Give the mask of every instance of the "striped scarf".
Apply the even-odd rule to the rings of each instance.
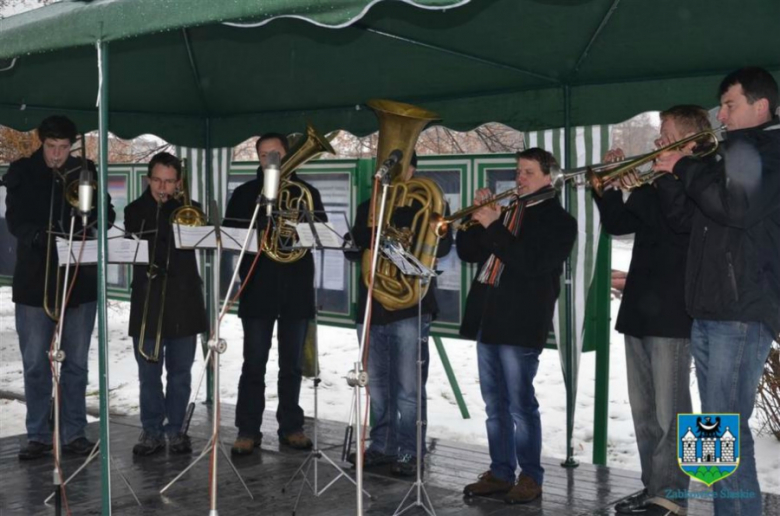
[[[499,286],[501,276],[503,272],[505,265],[495,254],[492,254],[482,267],[477,279],[481,283],[497,287]],[[508,210],[504,217],[503,225],[516,237],[519,232],[525,210],[525,203],[517,203],[514,209]]]

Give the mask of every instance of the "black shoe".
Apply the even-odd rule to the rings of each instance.
[[[398,457],[396,461],[393,465],[391,471],[394,475],[408,477],[416,476],[417,472],[417,457],[407,454],[405,454]],[[421,468],[424,472],[424,463]]]
[[[363,466],[369,468],[394,463],[397,457],[394,455],[388,455],[369,449],[365,451],[363,458]],[[355,466],[356,463],[356,453],[353,452],[348,455],[347,461]]]
[[[26,447],[23,448],[19,451],[18,456],[19,460],[33,460],[41,458],[53,449],[52,444],[47,444],[35,441],[29,441]]]
[[[618,514],[645,514],[647,511],[648,501],[650,497],[646,489],[643,490],[623,500],[615,505],[615,512]]]
[[[95,443],[90,441],[85,437],[81,437],[74,440],[67,444],[63,445],[62,449],[65,454],[80,455],[89,455],[95,447]]]
[[[133,447],[132,454],[138,456],[149,456],[164,450],[165,443],[163,439],[159,437],[155,437],[143,431],[139,438],[139,442]]]
[[[168,445],[169,452],[175,454],[188,454],[192,452],[192,447],[190,437],[186,434],[179,433],[169,438]]]
[[[645,512],[642,514],[645,516],[676,516],[677,513],[669,509],[663,507],[659,505],[652,503],[647,503]]]

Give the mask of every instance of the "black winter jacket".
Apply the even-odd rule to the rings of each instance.
[[[622,235],[635,233],[635,237],[631,261],[615,328],[621,333],[639,338],[651,336],[670,338],[690,338],[692,320],[686,311],[684,292],[686,258],[689,244],[689,233],[683,230],[677,233],[665,216],[656,187],[648,184],[633,191],[624,204],[621,191],[609,190],[601,197],[593,195],[601,215],[601,223],[606,232],[612,235]],[[664,177],[655,182],[674,181],[671,177]]]
[[[704,160],[687,157],[677,163],[672,172],[680,178],[680,182],[667,182],[662,192],[666,210],[677,219],[677,225],[691,227],[691,234],[686,277],[686,306],[693,319],[750,322],[764,322],[776,338],[780,340],[780,124],[776,120],[755,128],[730,131],[718,151],[717,159]],[[686,202],[684,192],[692,202]]]
[[[53,219],[56,231],[66,234],[70,228],[71,206],[63,200],[62,183],[45,163],[42,147],[28,157],[13,162],[4,178],[7,186],[6,219],[10,233],[17,238],[17,251],[13,282],[13,302],[36,307],[42,307],[46,272],[46,254],[51,200],[53,195]],[[97,265],[79,266],[78,275],[67,306],[72,307],[97,300]],[[54,307],[57,267],[58,262],[56,248],[52,245],[52,259],[49,265],[49,306]],[[65,181],[77,180],[80,172],[81,159],[70,156],[61,168],[63,172],[71,171]],[[74,247],[81,238],[81,217],[76,216]],[[110,196],[106,194],[108,198],[108,224],[114,223],[115,215]],[[93,199],[93,207],[89,219],[90,223],[97,221],[97,199]],[[94,164],[88,160],[88,165],[96,178]],[[95,230],[90,228],[87,238],[91,238]],[[59,291],[63,291],[61,284]]]
[[[352,233],[356,245],[363,252],[345,253],[349,261],[359,261],[363,255],[370,247],[371,229],[368,225],[368,217],[371,202],[370,198],[358,207]],[[388,310],[379,302],[372,300],[371,313],[371,325],[385,325],[418,316],[418,309],[417,305],[402,310]],[[411,207],[399,208],[395,210],[393,224],[399,227],[409,227],[415,214],[423,207],[416,201]],[[422,314],[430,314],[434,320],[439,311],[435,293],[436,287],[436,279],[434,278],[431,283],[426,294],[423,298],[421,308]],[[362,265],[358,273],[359,291],[359,304],[355,317],[358,324],[363,324],[367,295],[367,289],[362,278]],[[447,255],[451,250],[453,240],[451,230],[439,240],[436,257],[441,258]]]
[[[300,260],[288,264],[278,263],[262,253],[259,259],[254,272],[240,298],[239,318],[270,318],[285,317],[297,319],[310,319],[314,317],[314,262],[311,252],[307,252]],[[259,166],[256,178],[238,187],[233,193],[227,207],[224,226],[247,228],[263,186],[263,171]],[[296,182],[301,183],[310,191],[316,212],[324,209],[319,191],[293,173],[291,179]],[[242,281],[246,278],[255,256],[247,254],[240,265],[239,273]],[[266,220],[263,216],[258,218],[257,224],[261,231],[266,227]],[[230,219],[241,219],[247,222],[241,222]],[[320,220],[324,222],[325,217],[319,216]]]
[[[478,281],[475,277],[468,295],[465,312],[460,332],[466,338],[475,339],[481,330],[481,342],[488,344],[503,344],[542,349],[551,329],[555,304],[560,291],[560,278],[565,260],[569,256],[577,235],[577,221],[562,208],[557,197],[526,208],[518,235],[514,236],[503,224],[503,216],[485,229],[480,225],[459,232],[456,239],[458,255],[464,261],[479,264],[478,272],[492,253],[505,263],[499,287],[489,286]]]
[[[170,219],[173,211],[181,205],[180,201],[171,199],[160,206],[158,219],[158,204],[148,188],[140,197],[125,207],[124,219],[126,233],[144,232],[141,238],[148,241],[150,255],[155,245],[153,241],[157,238],[154,260],[157,270],[151,282],[145,338],[155,338],[157,331],[157,324],[162,297],[162,287],[167,275],[167,281],[161,334],[163,338],[179,338],[206,332],[209,326],[204,303],[203,283],[198,271],[195,251],[175,249]],[[148,265],[135,265],[133,271],[129,333],[131,337],[139,338],[147,292],[149,286]],[[155,228],[160,233],[155,237]],[[167,261],[170,247],[170,262]]]

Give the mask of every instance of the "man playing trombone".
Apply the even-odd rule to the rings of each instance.
[[[577,222],[561,206],[557,198],[528,203],[518,202],[502,216],[501,207],[490,204],[490,191],[484,188],[476,192],[475,204],[485,204],[472,216],[479,224],[457,234],[456,243],[459,257],[464,261],[478,264],[478,272],[469,292],[460,333],[465,337],[476,340],[480,388],[486,406],[488,443],[491,460],[490,469],[481,475],[478,481],[463,488],[466,496],[481,496],[504,493],[506,503],[527,503],[541,496],[544,472],[541,463],[542,432],[540,414],[533,383],[538,368],[539,358],[552,325],[553,312],[560,290],[560,278],[565,260],[571,251],[577,235]],[[538,147],[517,153],[516,183],[524,195],[551,189],[551,171],[558,166],[552,154]],[[515,482],[518,465],[521,472]]]
[[[608,189],[600,196],[594,189],[594,197],[600,213],[602,228],[611,235],[635,234],[633,252],[615,329],[625,336],[628,391],[641,467],[644,490],[616,505],[617,514],[656,514],[681,513],[688,504],[683,497],[671,499],[667,493],[687,491],[690,479],[677,465],[677,414],[692,412],[690,392],[690,331],[692,321],[684,307],[684,277],[690,230],[679,226],[677,219],[664,211],[656,185],[646,184],[632,190],[626,202],[619,188]],[[657,143],[662,146],[710,129],[707,111],[698,106],[677,105],[661,113],[661,136]],[[621,161],[624,155],[619,148],[607,152],[605,162]],[[635,187],[630,178],[621,182],[618,177],[615,182],[629,188]],[[683,148],[689,153],[696,143],[690,142]],[[660,177],[655,184],[673,180],[668,177]]]
[[[182,162],[166,151],[153,156],[148,166],[148,186],[140,197],[125,207],[125,232],[138,234],[149,243],[149,264],[134,265],[129,326],[129,334],[132,338],[138,367],[140,390],[139,395],[142,431],[139,441],[133,448],[133,454],[141,456],[151,455],[164,449],[166,436],[170,453],[191,453],[190,438],[181,432],[191,389],[191,372],[196,346],[197,335],[207,331],[208,325],[200,276],[197,267],[195,251],[175,248],[172,226],[176,216],[175,211],[183,205],[177,194],[182,191]],[[163,393],[162,377],[163,361],[167,372],[167,387]]]
[[[60,348],[65,354],[60,376],[61,410],[61,439],[63,452],[84,455],[90,453],[95,444],[86,438],[86,388],[88,380],[88,352],[96,314],[97,284],[97,267],[93,265],[74,266],[67,286],[59,280],[54,231],[62,233],[70,226],[71,208],[67,205],[79,206],[70,185],[78,182],[80,170],[84,162],[69,155],[78,135],[75,123],[63,116],[51,116],[42,121],[37,131],[42,146],[30,156],[13,162],[4,178],[7,186],[6,215],[9,232],[17,238],[17,251],[13,282],[13,298],[19,344],[23,360],[25,395],[27,410],[26,423],[28,444],[19,451],[19,460],[37,459],[52,450],[52,429],[50,425],[52,386],[52,368],[49,356],[61,311],[57,303],[66,303]],[[81,226],[81,217],[75,217],[75,235],[88,230]],[[108,197],[108,224],[113,222],[115,213]],[[92,209],[89,218],[90,223],[96,223],[98,213]],[[86,166],[94,173],[94,163],[86,160]]]

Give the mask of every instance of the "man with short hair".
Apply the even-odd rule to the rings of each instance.
[[[262,442],[261,426],[265,404],[265,374],[275,324],[277,327],[279,362],[277,420],[279,424],[278,433],[280,443],[295,449],[310,449],[313,443],[303,432],[304,416],[299,400],[302,373],[301,364],[302,352],[309,321],[314,318],[314,262],[310,251],[293,263],[280,263],[271,259],[263,251],[240,297],[239,312],[244,332],[243,363],[238,389],[235,424],[238,429],[238,435],[231,449],[233,455],[250,455]],[[289,151],[287,137],[277,133],[266,133],[257,142],[256,149],[260,163],[256,178],[238,187],[234,192],[227,206],[224,226],[247,227],[264,184],[264,170],[271,152],[277,152],[282,159]],[[310,191],[315,212],[324,210],[319,191],[292,172],[290,179]],[[240,265],[240,276],[243,283],[246,279],[255,256],[247,255]],[[258,219],[258,229],[266,228],[266,220],[264,212]],[[293,196],[301,192],[296,185],[289,189]]]
[[[757,388],[773,340],[780,340],[780,187],[780,121],[777,116],[778,86],[771,74],[758,67],[747,67],[729,73],[719,85],[720,107],[718,119],[729,130],[714,160],[698,159],[679,152],[668,152],[659,156],[654,169],[672,173],[680,179],[673,183],[694,202],[676,204],[682,220],[690,220],[691,234],[686,273],[686,307],[693,320],[691,342],[703,413],[739,413],[740,464],[734,472],[716,483],[719,495],[714,501],[716,515],[761,515],[762,507],[754,454],[754,443],[749,423],[753,410]]]
[[[129,334],[132,338],[138,369],[140,386],[139,399],[143,431],[138,442],[133,448],[133,454],[141,456],[152,455],[164,449],[167,436],[169,452],[176,454],[190,453],[192,449],[189,437],[182,429],[191,389],[191,370],[195,355],[197,335],[208,330],[202,286],[194,250],[177,249],[173,240],[172,217],[175,211],[183,205],[177,195],[182,189],[182,162],[166,151],[154,155],[148,166],[148,186],[142,195],[125,207],[125,230],[129,233],[141,233],[141,238],[149,242],[150,264],[134,265],[129,326]],[[167,379],[165,393],[162,382],[163,362],[165,366]],[[159,345],[157,356],[155,361],[155,348]],[[193,202],[193,207],[199,209],[198,203]]]
[[[30,156],[13,162],[4,178],[7,186],[6,217],[9,231],[17,238],[17,253],[13,281],[13,299],[16,309],[16,327],[23,360],[25,395],[27,410],[26,423],[28,444],[19,451],[19,460],[37,459],[51,451],[53,438],[50,424],[52,388],[52,372],[49,353],[57,324],[53,319],[61,315],[55,311],[55,298],[58,291],[61,302],[67,302],[60,346],[65,355],[60,373],[61,439],[63,452],[82,455],[89,454],[95,444],[86,438],[86,388],[88,381],[88,352],[96,314],[97,284],[97,266],[80,264],[77,271],[72,265],[69,281],[73,286],[66,300],[62,300],[70,285],[57,284],[58,260],[54,236],[49,230],[65,234],[69,231],[72,211],[65,199],[64,191],[70,183],[79,180],[82,161],[69,154],[78,134],[75,124],[69,118],[54,115],[43,120],[37,130],[42,146]],[[75,217],[75,235],[89,230],[83,228],[81,217]],[[113,223],[115,214],[108,196],[108,220],[99,223]],[[92,209],[89,218],[90,223],[97,222],[97,209]],[[94,174],[94,164],[87,160],[87,165]],[[47,249],[50,245],[51,258],[47,264]],[[74,240],[74,249],[78,246],[79,235]],[[98,184],[97,192],[103,192],[103,186]]]
[[[684,513],[688,501],[681,497],[671,498],[668,493],[679,493],[688,490],[690,477],[679,468],[677,460],[677,414],[692,412],[690,392],[690,333],[692,320],[686,311],[684,301],[685,260],[689,242],[689,228],[680,227],[672,213],[664,210],[656,184],[648,184],[632,189],[626,201],[620,189],[611,189],[593,197],[599,210],[603,229],[610,235],[635,234],[631,260],[615,329],[625,336],[628,391],[642,474],[643,490],[617,504],[614,508],[618,514],[648,514]],[[699,106],[678,105],[661,112],[661,136],[656,142],[661,147],[709,129],[708,112]],[[607,152],[605,162],[618,161],[624,157],[621,148]],[[656,183],[675,180],[665,176],[657,179]],[[686,144],[686,151],[692,150],[695,143]]]
[[[541,496],[544,472],[541,462],[542,435],[540,414],[533,383],[538,369],[539,359],[551,328],[555,304],[560,291],[560,279],[565,261],[571,251],[577,235],[577,221],[564,210],[556,197],[535,202],[517,203],[502,216],[501,208],[490,203],[490,190],[484,187],[476,192],[475,204],[485,205],[472,216],[479,224],[457,234],[456,243],[459,257],[466,262],[478,264],[478,271],[469,292],[460,333],[467,338],[476,339],[480,386],[487,413],[486,423],[491,461],[490,469],[463,489],[466,496],[481,496],[503,493],[505,503],[528,503]],[[517,153],[516,183],[523,195],[551,188],[551,169],[559,167],[553,155],[539,147]],[[518,465],[521,472],[515,482]]]
[[[365,450],[363,465],[368,468],[391,464],[391,471],[398,476],[416,476],[417,452],[417,377],[418,341],[422,363],[421,409],[422,427],[422,460],[426,451],[425,440],[427,421],[426,387],[429,365],[429,348],[428,341],[431,325],[439,310],[435,295],[436,281],[434,277],[420,306],[415,305],[406,309],[389,310],[374,298],[370,301],[371,316],[368,343],[368,366],[372,422],[370,434],[371,445]],[[355,261],[370,249],[373,227],[369,226],[371,199],[358,206],[352,234],[361,253],[347,253],[348,259]],[[423,206],[416,201],[407,206],[399,206],[394,209],[392,225],[399,230],[406,228],[417,234],[426,229],[415,225],[415,218]],[[359,305],[356,315],[358,336],[362,337],[362,325],[369,291],[361,279]],[[436,259],[448,255],[452,245],[452,235],[450,230],[438,243]],[[412,179],[417,169],[417,154],[413,153],[406,177]],[[354,464],[356,460],[355,453],[351,453],[347,460]],[[415,283],[417,278],[409,278]]]

